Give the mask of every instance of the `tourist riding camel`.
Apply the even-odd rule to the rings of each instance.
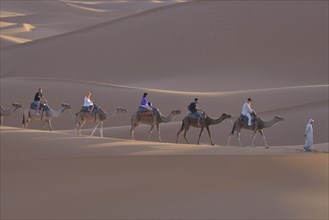
[[[138,125],[143,124],[151,125],[151,128],[148,135],[148,140],[149,140],[153,130],[154,130],[155,125],[157,128],[159,141],[161,142],[160,129],[160,127],[159,127],[161,123],[167,123],[172,121],[177,115],[181,114],[181,110],[172,110],[169,116],[164,116],[160,111],[156,111],[155,116],[149,114],[145,114],[141,113],[138,109],[133,115],[131,119],[131,131],[130,129],[131,139],[134,140],[135,138],[135,130]]]
[[[190,112],[189,117],[196,118],[197,118],[198,125],[200,125],[200,120],[205,118],[206,117],[202,109],[199,109],[197,105],[198,105],[199,101],[198,97],[197,99],[196,97],[193,102],[189,104],[188,108],[189,112]]]
[[[47,101],[43,94],[42,89],[43,88],[39,88],[37,92],[34,97],[34,101],[33,101],[36,106],[36,115],[40,115],[39,110],[44,107],[45,103],[47,103]],[[43,102],[40,101],[42,100]]]
[[[232,136],[233,136],[234,132],[237,132],[237,138],[240,145],[241,146],[243,146],[242,142],[241,144],[240,135],[241,129],[245,129],[254,131],[252,143],[252,147],[254,147],[254,143],[256,136],[257,132],[258,132],[262,135],[266,148],[269,148],[267,143],[266,138],[263,131],[264,128],[268,128],[271,127],[281,121],[285,121],[283,120],[285,119],[279,116],[275,116],[271,121],[265,121],[263,120],[259,117],[257,117],[257,124],[256,122],[255,126],[249,126],[247,121],[243,119],[240,117],[235,121],[230,135],[228,139],[228,146],[230,145],[230,141]]]
[[[212,136],[209,128],[211,125],[215,125],[218,124],[224,120],[228,118],[231,118],[231,115],[223,113],[219,118],[215,119],[210,118],[210,117],[205,114],[204,113],[205,117],[201,117],[197,118],[196,117],[192,117],[189,115],[184,118],[182,122],[182,125],[180,129],[177,134],[176,143],[178,143],[178,140],[181,133],[184,132],[183,134],[184,138],[189,145],[189,142],[187,138],[187,131],[188,131],[190,127],[201,128],[201,131],[200,131],[198,140],[197,145],[198,143],[199,145],[201,136],[205,127],[207,130],[210,138],[211,144],[211,145],[215,145],[212,139]]]
[[[241,114],[241,118],[247,118],[248,125],[249,127],[252,126],[252,120],[255,120],[256,122],[255,117],[256,115],[254,111],[251,107],[252,103],[252,99],[250,98],[248,98],[246,102],[243,105]],[[254,117],[251,116],[253,115]]]
[[[154,125],[156,121],[156,117],[157,109],[153,107],[152,103],[150,102],[149,101],[147,97],[148,95],[148,93],[144,93],[140,103],[139,112],[140,110],[141,115],[149,115],[153,116],[153,123]]]
[[[108,113],[98,106],[96,108],[95,105],[92,112],[88,106],[86,109],[84,105],[81,110],[81,111],[76,114],[75,123],[75,131],[76,135],[81,135],[81,130],[84,125],[88,122],[89,123],[94,123],[95,125],[93,130],[91,134],[91,136],[93,136],[98,126],[100,125],[100,136],[103,137],[103,125],[104,121],[108,119],[110,117],[123,113],[127,113],[127,109],[120,107],[117,108],[115,113]]]
[[[66,110],[71,109],[71,106],[65,103],[61,104],[60,108],[56,111],[51,109],[48,105],[44,105],[41,113],[37,114],[36,115],[37,111],[36,104],[35,106],[34,101],[29,108],[26,108],[23,114],[23,121],[22,123],[24,128],[27,128],[28,124],[31,119],[41,121],[41,122],[43,125],[43,129],[45,128],[48,123],[50,131],[52,131],[53,130],[51,122],[52,119],[61,116],[64,112]]]

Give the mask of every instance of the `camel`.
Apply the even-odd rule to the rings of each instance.
[[[17,103],[13,103],[11,108],[9,109],[4,109],[1,105],[0,108],[0,124],[1,126],[4,117],[6,116],[6,117],[11,115],[15,113],[17,109],[23,108],[22,107],[22,105]]]
[[[228,146],[230,146],[230,140],[236,130],[237,134],[237,138],[241,147],[243,147],[243,146],[240,139],[240,133],[241,129],[244,129],[251,130],[254,132],[252,142],[252,147],[254,147],[254,143],[256,136],[257,132],[258,132],[262,135],[266,148],[270,148],[269,147],[267,143],[266,138],[263,131],[264,128],[268,128],[271,127],[281,121],[285,121],[283,120],[285,119],[279,116],[275,116],[271,121],[267,122],[266,122],[259,117],[257,117],[257,121],[256,126],[248,126],[247,122],[244,121],[239,118],[236,120],[234,124],[230,135],[228,139]]]
[[[140,124],[144,124],[151,125],[151,127],[148,136],[148,140],[150,140],[150,137],[153,131],[155,126],[156,126],[158,134],[158,138],[160,142],[162,142],[160,132],[160,124],[163,123],[167,123],[172,121],[177,115],[181,114],[181,111],[179,110],[172,110],[169,116],[164,116],[161,112],[157,111],[156,120],[157,121],[153,122],[153,116],[151,115],[146,115],[142,114],[138,111],[133,114],[131,120],[131,131],[130,129],[131,139],[134,140],[135,140],[135,135],[134,135],[136,127]]]
[[[28,124],[31,119],[41,121],[44,130],[46,126],[48,123],[50,131],[54,131],[53,130],[51,122],[53,118],[57,118],[61,116],[65,110],[71,109],[71,106],[65,103],[62,103],[58,111],[53,110],[49,107],[45,110],[43,111],[41,110],[39,115],[36,114],[36,110],[34,109],[26,108],[23,114],[23,120],[22,125],[23,123],[23,128],[27,128]]]
[[[96,124],[90,136],[93,136],[98,126],[100,125],[100,136],[103,137],[103,123],[107,118],[108,117],[112,117],[119,114],[123,113],[127,113],[127,111],[125,108],[119,107],[116,110],[116,112],[111,114],[106,112],[101,108],[98,107],[98,111],[97,113],[89,112],[83,112],[81,111],[76,114],[75,123],[75,134],[77,135],[81,135],[81,130],[82,128],[87,122],[94,123]]]
[[[208,132],[210,138],[211,144],[213,147],[215,145],[213,141],[209,126],[218,124],[224,120],[228,118],[231,118],[231,115],[224,113],[219,117],[220,118],[214,119],[211,118],[205,114],[206,117],[202,118],[200,118],[200,124],[198,124],[198,120],[199,119],[188,116],[187,116],[183,119],[181,128],[180,129],[177,134],[176,143],[178,143],[178,140],[180,135],[184,130],[184,135],[183,133],[184,138],[189,145],[189,142],[186,135],[187,135],[187,130],[188,132],[190,126],[193,127],[197,128],[201,128],[201,131],[200,131],[198,140],[197,145],[198,143],[199,145],[201,136],[204,130],[204,128],[206,128]]]

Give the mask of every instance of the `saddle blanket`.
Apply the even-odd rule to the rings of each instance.
[[[30,106],[30,109],[37,110],[38,104],[39,106],[39,110],[44,110],[44,111],[49,109],[50,108],[46,105],[41,103],[36,102],[32,102]]]
[[[248,123],[248,117],[244,115],[241,114],[240,116],[240,120],[245,121],[243,122]],[[253,114],[251,120],[252,124],[253,124],[255,120],[255,116],[254,118]]]

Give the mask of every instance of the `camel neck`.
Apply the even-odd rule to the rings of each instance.
[[[50,110],[52,114],[53,118],[57,118],[57,117],[61,116],[61,113],[62,115],[65,110],[62,106],[60,109],[56,111],[52,110]]]
[[[3,114],[8,116],[14,113],[17,109],[17,108],[13,106],[9,109],[4,111],[5,114]]]
[[[216,118],[218,119],[213,119],[209,117],[208,116],[210,123],[210,124],[214,125],[218,124],[224,120],[225,118],[221,116],[222,117]]]
[[[267,122],[263,121],[263,126],[264,128],[268,128],[272,126],[277,123],[279,122],[276,122],[273,118],[271,121]]]
[[[171,121],[172,121],[175,116],[175,114],[171,113],[170,115],[166,117],[164,116],[160,116],[161,120],[161,123],[167,123]]]

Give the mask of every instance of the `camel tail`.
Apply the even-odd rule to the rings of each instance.
[[[22,125],[26,124],[25,123],[25,115],[23,113],[23,116]]]

